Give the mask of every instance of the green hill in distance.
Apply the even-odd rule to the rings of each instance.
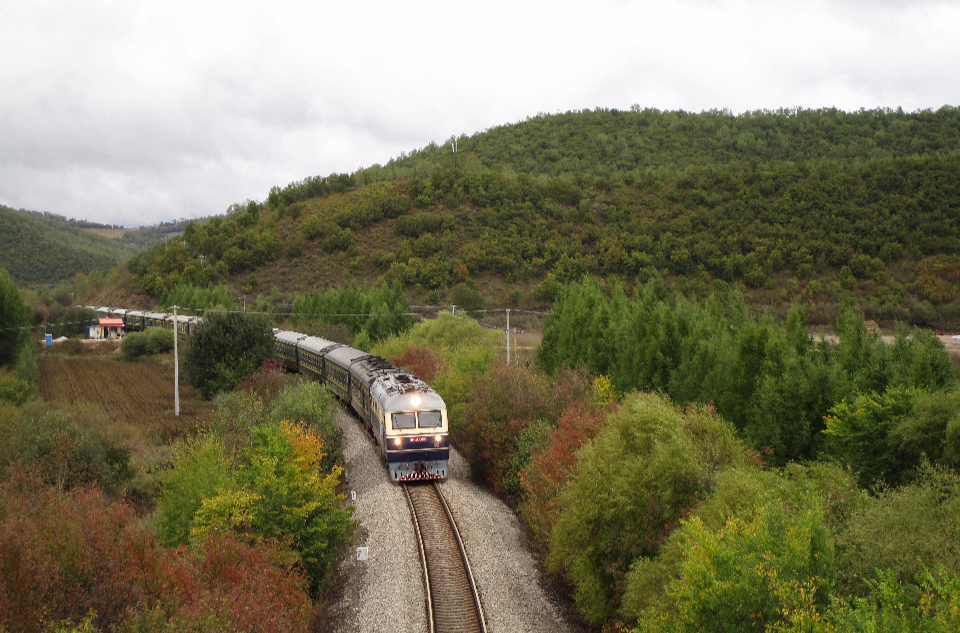
[[[92,234],[85,230],[93,223],[72,221],[54,214],[16,210],[0,204],[0,266],[8,270],[18,285],[33,283],[54,283],[72,278],[79,272],[88,273],[116,266],[136,253],[140,249],[117,240]]]
[[[870,319],[951,328],[960,326],[960,110],[947,105],[935,111],[870,110],[849,113],[835,110],[786,110],[750,113],[589,110],[534,117],[456,140],[457,150],[435,144],[351,174],[312,177],[272,189],[264,201],[235,204],[226,215],[191,224],[167,247],[154,246],[129,261],[139,291],[157,295],[181,283],[204,285],[225,278],[243,294],[285,296],[354,281],[372,283],[397,280],[416,302],[449,302],[463,284],[475,284],[493,307],[545,305],[563,283],[590,274],[630,286],[656,275],[690,297],[739,284],[750,302],[785,313],[790,304],[803,304],[812,323],[830,321],[842,299],[855,300]]]

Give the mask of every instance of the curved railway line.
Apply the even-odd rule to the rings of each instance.
[[[438,486],[434,483],[408,484],[403,486],[414,522],[424,571],[427,601],[427,615],[430,633],[486,633],[485,619],[479,597],[470,566],[456,523]]]

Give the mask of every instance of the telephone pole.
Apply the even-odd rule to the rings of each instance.
[[[175,373],[175,416],[179,418],[179,372],[178,349],[179,329],[178,325],[177,311],[179,306],[173,306],[174,314],[174,322],[173,326],[174,336],[174,351],[175,361],[174,365]]]
[[[507,365],[510,365],[510,309],[506,309],[506,345]]]

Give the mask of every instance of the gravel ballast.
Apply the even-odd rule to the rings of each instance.
[[[326,619],[331,631],[339,633],[390,631],[427,632],[422,569],[410,512],[401,487],[391,482],[375,448],[375,443],[355,417],[341,410],[337,419],[343,433],[348,489],[357,492],[355,518],[362,522],[357,534],[357,545],[369,547],[369,560],[356,561],[356,550],[339,568],[340,585],[328,610]],[[480,594],[488,629],[492,633],[576,632],[580,629],[568,623],[543,587],[542,571],[527,548],[525,534],[516,516],[502,501],[470,481],[469,465],[452,448],[449,479],[440,486],[460,530]]]

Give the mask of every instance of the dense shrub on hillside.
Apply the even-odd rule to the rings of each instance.
[[[17,475],[0,483],[0,550],[5,564],[0,565],[0,628],[31,633],[88,622],[86,630],[158,630],[181,631],[211,630],[306,631],[314,619],[306,581],[288,551],[272,542],[244,543],[228,531],[214,533],[190,550],[164,550],[127,504],[107,501],[97,489],[80,488],[66,494],[27,476]]]
[[[264,418],[265,422],[277,424],[285,420],[302,424],[318,435],[323,447],[323,455],[319,463],[321,472],[331,472],[337,467],[343,464],[342,435],[336,421],[336,415],[339,409],[337,401],[324,384],[311,381],[303,381],[298,384],[287,387],[269,407]]]
[[[549,560],[552,571],[562,573],[573,584],[576,603],[590,623],[601,624],[616,613],[630,567],[638,558],[655,556],[662,544],[684,516],[698,506],[715,487],[718,475],[724,468],[745,463],[747,455],[732,426],[707,408],[678,409],[661,396],[640,392],[625,397],[618,411],[610,416],[596,437],[580,450],[575,471],[560,496],[559,509]]]
[[[124,336],[120,346],[121,355],[124,360],[135,360],[144,356],[160,354],[173,350],[174,345],[174,331],[163,328],[152,327],[140,332],[132,332]]]
[[[837,536],[838,586],[843,593],[864,596],[870,592],[870,583],[888,575],[904,586],[915,585],[924,570],[938,571],[943,570],[953,576],[960,576],[960,483],[960,477],[953,471],[927,466],[921,469],[917,482],[897,489],[888,489],[869,499],[850,516],[846,526]]]
[[[135,253],[136,249],[117,240],[86,232],[66,219],[55,214],[15,210],[0,204],[0,268],[6,268],[19,284],[53,284],[74,278],[76,274],[90,273],[115,267]]]
[[[187,381],[197,389],[204,398],[208,398],[220,391],[233,389],[243,378],[254,373],[272,353],[273,343],[273,333],[271,325],[263,317],[241,313],[212,313],[194,328],[185,350],[184,367]]]
[[[378,288],[364,288],[350,283],[343,287],[296,296],[293,303],[294,323],[311,322],[317,320],[330,324],[343,324],[355,335],[364,333],[368,340],[375,343],[409,329],[413,323],[409,303],[398,285],[385,284]]]
[[[660,389],[677,402],[714,403],[719,413],[732,422],[756,448],[771,447],[774,464],[815,457],[820,449],[823,418],[834,404],[860,391],[881,391],[893,385],[941,389],[955,382],[951,362],[938,338],[927,332],[902,332],[891,346],[866,331],[862,317],[850,306],[843,307],[835,324],[839,343],[814,342],[806,332],[802,310],[794,309],[785,324],[769,315],[752,316],[741,294],[712,295],[702,306],[671,293],[658,279],[640,287],[632,298],[616,286],[609,292],[593,278],[564,288],[546,325],[537,361],[550,372],[564,364],[585,366],[595,373],[610,375],[617,390]]]
[[[577,399],[568,405],[559,418],[556,428],[548,431],[542,442],[532,449],[528,462],[519,473],[522,492],[519,513],[523,520],[531,530],[538,545],[548,546],[559,511],[558,497],[566,484],[576,471],[578,461],[577,454],[581,447],[599,432],[609,411],[603,412],[594,403],[584,399]]]
[[[639,558],[628,573],[621,614],[628,622],[638,622],[643,631],[669,631],[774,630],[800,617],[811,618],[822,612],[830,602],[838,564],[835,559],[834,538],[864,501],[852,478],[840,468],[827,465],[792,466],[782,471],[764,470],[748,465],[719,472],[713,491],[664,542],[656,556]]]
[[[160,295],[158,299],[158,306],[179,306],[181,314],[201,314],[204,309],[217,309],[230,310],[236,308],[237,301],[229,287],[223,284],[208,287],[195,285],[188,283],[181,283]]]
[[[13,363],[22,341],[27,336],[27,330],[23,329],[28,325],[29,312],[27,306],[23,303],[12,277],[5,269],[0,268],[0,366]]]
[[[190,534],[192,541],[203,540],[209,534],[228,527],[253,542],[269,539],[287,544],[296,552],[307,573],[315,592],[324,582],[342,550],[350,541],[350,533],[356,524],[351,520],[353,505],[343,505],[344,496],[337,493],[343,467],[335,466],[326,470],[321,468],[324,458],[324,446],[319,434],[300,424],[284,420],[277,423],[266,423],[253,429],[254,445],[240,456],[230,484],[203,499],[193,518]]]
[[[373,166],[355,175],[368,178],[383,170],[389,173],[428,173],[469,160],[499,174],[507,169],[518,174],[540,176],[572,205],[577,203],[573,182],[631,172],[639,167],[729,163],[744,160],[762,163],[773,160],[798,161],[862,160],[873,156],[900,157],[949,152],[958,148],[957,132],[960,127],[960,109],[953,106],[910,112],[885,108],[847,112],[835,108],[759,110],[735,114],[725,109],[696,112],[662,110],[635,105],[628,109],[602,108],[577,110],[554,114],[541,113],[517,123],[506,124],[458,138],[457,153],[452,153],[433,143],[394,159],[385,166]],[[575,177],[567,179],[546,177],[564,174]]]
[[[918,468],[926,461],[956,468],[960,463],[960,396],[950,392],[929,393],[912,388],[892,387],[880,393],[862,393],[834,405],[826,419],[824,456],[847,466],[857,475],[862,486],[897,485],[909,482]]]
[[[98,410],[82,405],[55,408],[49,404],[38,402],[19,407],[0,406],[0,474],[11,468],[28,469],[49,485],[65,490],[80,486],[96,485],[111,493],[118,493],[131,474],[129,463],[129,452],[110,439],[99,435],[95,429],[108,425],[100,423],[104,415]]]

